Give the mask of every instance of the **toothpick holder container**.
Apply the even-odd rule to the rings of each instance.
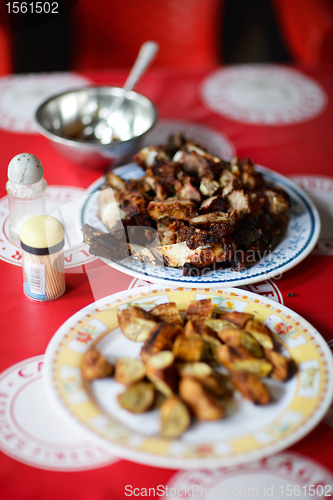
[[[64,246],[64,229],[61,223],[53,217],[45,215],[39,215],[29,219],[23,224],[20,235],[21,239],[23,276],[23,289],[26,296],[33,300],[42,302],[55,300],[63,295],[66,287],[65,283],[64,262],[63,248]]]

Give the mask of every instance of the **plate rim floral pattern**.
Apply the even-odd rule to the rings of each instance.
[[[322,419],[330,405],[333,394],[333,361],[331,351],[323,338],[314,327],[299,315],[286,307],[271,300],[243,290],[232,288],[221,290],[205,288],[168,288],[149,285],[135,290],[128,290],[111,295],[87,306],[67,320],[58,330],[51,340],[46,350],[43,376],[47,394],[55,408],[67,419],[103,444],[113,453],[119,457],[152,466],[180,469],[189,469],[203,467],[218,467],[244,463],[277,453],[290,446],[308,434]],[[129,430],[114,417],[105,415],[100,408],[98,418],[95,415],[97,406],[79,376],[74,394],[66,385],[68,380],[63,374],[69,369],[78,371],[83,354],[90,344],[86,345],[80,354],[72,345],[81,336],[86,324],[90,329],[91,321],[101,320],[107,318],[106,309],[133,302],[143,301],[152,296],[155,300],[162,295],[164,300],[166,295],[177,303],[187,303],[195,297],[199,299],[202,295],[225,299],[236,304],[246,304],[245,309],[250,311],[254,309],[269,322],[276,317],[296,332],[288,338],[288,327],[282,339],[283,344],[298,362],[297,387],[286,407],[269,421],[264,423],[265,427],[258,432],[247,431],[249,435],[233,438],[238,444],[229,452],[223,451],[224,440],[208,447],[206,441],[198,444],[176,440],[176,442],[164,440],[158,437],[145,435],[139,439],[137,431]],[[300,365],[310,361],[318,363],[318,379],[309,392],[308,385],[303,377],[307,374]],[[105,331],[97,332],[94,341],[99,340],[117,327],[117,320],[113,319]],[[284,419],[294,413],[299,415],[297,420],[285,429]],[[265,438],[265,432],[274,436],[270,439]],[[178,446],[184,453],[175,452]],[[109,428],[113,429],[110,435]]]
[[[286,177],[265,167],[256,165],[256,169],[264,174],[273,183],[285,187],[293,196],[292,200],[296,204],[303,207],[310,220],[308,225],[304,227],[308,234],[305,243],[297,248],[296,255],[288,256],[287,244],[297,237],[299,238],[299,230],[294,232],[289,238],[279,242],[285,246],[281,253],[278,246],[269,255],[258,262],[252,267],[235,273],[229,269],[212,271],[202,276],[183,277],[181,269],[170,268],[166,266],[162,268],[148,264],[139,264],[133,260],[130,264],[112,262],[108,259],[99,257],[103,262],[117,270],[136,278],[162,285],[179,286],[210,286],[214,287],[225,286],[239,286],[259,282],[265,279],[273,278],[292,268],[302,261],[314,248],[319,238],[321,225],[318,211],[311,199],[298,185]],[[86,189],[87,200],[81,206],[78,224],[81,229],[84,222],[88,222],[87,217],[87,209],[92,196],[102,185],[105,177],[100,177]],[[134,163],[130,163],[113,171],[128,180],[132,172],[139,172],[140,168]],[[296,219],[290,218],[288,225],[289,229],[292,223],[296,223]],[[101,222],[96,222],[102,228]]]

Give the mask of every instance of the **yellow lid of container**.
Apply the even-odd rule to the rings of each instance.
[[[39,249],[51,249],[57,246],[64,242],[64,228],[60,221],[52,216],[44,215],[38,215],[29,219],[23,224],[20,235],[21,243],[21,247],[26,246]]]

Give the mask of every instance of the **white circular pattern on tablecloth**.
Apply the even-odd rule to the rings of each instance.
[[[274,280],[269,279],[255,284],[251,284],[238,287],[243,289],[266,297],[279,303],[283,304],[283,298],[281,293]],[[139,278],[134,278],[129,285],[127,289],[133,289],[137,288],[141,286],[145,286],[152,283],[143,280]]]
[[[288,176],[303,189],[310,197],[318,209],[321,221],[321,229],[318,242],[312,252],[315,255],[333,255],[333,178],[325,176],[305,175],[292,175]]]
[[[91,81],[82,75],[66,72],[51,72],[53,73],[25,74],[8,75],[0,78],[0,128],[6,131],[12,132],[32,134],[38,132],[35,122],[34,114],[39,105],[45,100],[55,94],[76,88],[89,85]]]
[[[82,242],[82,234],[78,231],[76,218],[77,216],[76,212],[80,207],[85,190],[79,187],[59,186],[48,186],[46,193],[46,210],[48,215],[52,215],[59,219],[64,224],[65,230],[65,241],[64,254],[65,268],[66,272],[81,272],[79,267],[98,258],[89,254],[89,247]],[[8,201],[7,197],[3,197],[0,201],[0,260],[19,266],[22,266],[22,252],[20,247],[9,238],[9,216]]]
[[[316,81],[296,70],[285,66],[258,64],[250,65],[236,65],[219,69],[204,78],[198,91],[205,105],[213,111],[230,119],[245,123],[256,125],[286,125],[304,122],[313,119],[325,109],[327,101],[326,93]]]
[[[217,500],[221,498],[229,499],[236,498],[269,498],[278,499],[287,497],[294,498],[319,499],[331,496],[333,489],[333,477],[331,472],[318,463],[305,456],[291,452],[286,452],[246,464],[220,469],[181,471],[177,472],[169,481],[166,487],[160,489],[164,497],[172,497],[176,500],[189,497],[205,500]]]
[[[66,423],[54,410],[48,401],[42,380],[43,356],[36,356],[15,364],[0,375],[0,400],[1,416],[0,437],[0,450],[11,457],[28,465],[43,469],[58,471],[70,471],[87,470],[108,465],[118,460],[104,448],[104,447],[87,438],[77,429]]]

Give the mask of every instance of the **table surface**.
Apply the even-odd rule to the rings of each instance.
[[[297,181],[319,205],[323,228],[316,249],[305,260],[278,279],[251,286],[251,291],[277,299],[309,321],[321,334],[327,342],[333,342],[331,298],[333,294],[333,140],[333,67],[312,68],[281,66],[252,66],[232,68],[209,68],[205,70],[173,70],[151,69],[138,84],[136,90],[150,98],[157,106],[160,120],[179,120],[211,128],[227,137],[240,158],[249,157],[256,163],[267,167],[287,176],[297,176]],[[0,373],[21,361],[43,354],[53,334],[73,314],[96,299],[138,285],[132,278],[113,269],[97,260],[66,270],[66,293],[61,299],[47,303],[36,303],[25,297],[22,290],[22,272],[21,267],[0,259],[1,285]],[[179,472],[165,469],[148,467],[123,460],[92,470],[69,472],[49,470],[31,466],[0,452],[0,487],[2,498],[17,499],[116,499],[125,497],[125,486],[129,484],[141,488],[169,484]],[[1,146],[0,197],[6,196],[7,166],[12,157],[21,152],[34,153],[43,163],[45,177],[49,186],[71,186],[86,188],[102,175],[102,171],[85,169],[61,157],[47,140],[28,127],[20,130],[20,101],[25,91],[32,96],[35,82],[46,75],[13,75],[0,79],[0,142]],[[333,424],[326,418],[307,436],[288,450],[300,464],[302,460],[315,461],[314,465],[333,474],[332,450],[333,436]],[[122,86],[126,76],[122,70],[82,75],[92,83]],[[290,107],[275,113],[272,124],[266,122],[271,119],[274,99],[283,99],[283,92],[290,90]],[[256,106],[260,84],[267,97],[266,104]],[[225,99],[213,101],[214,91],[225,88]],[[278,71],[273,83],[265,78],[265,70]],[[254,91],[247,93],[237,86],[244,79],[249,78],[247,88]],[[0,407],[0,435],[5,432],[2,424]],[[59,74],[46,76],[55,80],[59,79]],[[256,81],[251,72],[254,68],[257,72]],[[11,117],[10,104],[16,109]]]

